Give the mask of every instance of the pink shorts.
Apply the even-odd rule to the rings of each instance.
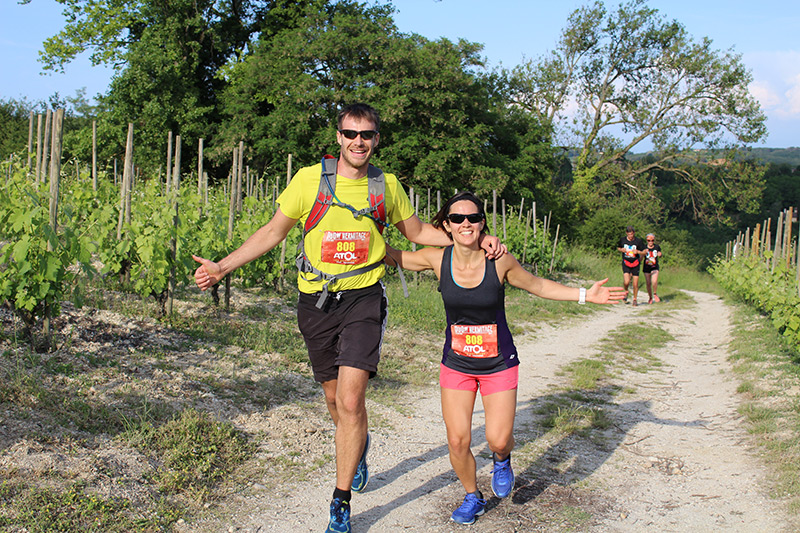
[[[519,366],[517,365],[509,369],[490,374],[467,374],[448,368],[444,364],[440,364],[440,386],[447,389],[462,390],[475,392],[480,388],[482,395],[487,395],[498,392],[516,389],[518,385]]]

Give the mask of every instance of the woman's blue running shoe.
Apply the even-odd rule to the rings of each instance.
[[[491,486],[495,495],[500,498],[506,498],[513,490],[515,481],[515,477],[510,462],[511,458],[511,454],[504,460],[500,461],[496,460],[495,454],[493,454],[494,465],[492,471],[492,477]]]
[[[461,524],[468,525],[473,524],[475,521],[477,516],[481,516],[485,512],[486,500],[479,498],[473,493],[468,493],[460,507],[453,512],[451,516],[451,520]]]

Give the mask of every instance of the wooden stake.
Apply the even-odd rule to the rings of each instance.
[[[554,240],[551,261],[549,269],[549,272],[552,273],[554,267],[554,263],[559,234],[560,224],[558,224],[557,227]]]
[[[34,181],[38,183],[41,171],[42,155],[43,151],[42,142],[43,133],[42,128],[42,120],[43,118],[41,114],[37,114],[37,133],[36,156],[35,168],[34,177]]]
[[[41,173],[37,178],[37,183],[40,184],[46,182],[47,177],[49,156],[51,131],[52,115],[51,110],[48,109],[45,118],[44,141],[42,156]]]
[[[165,195],[169,194],[171,186],[171,178],[172,158],[173,142],[172,140],[173,136],[173,132],[169,130],[168,135],[168,142],[167,153],[166,170]]]
[[[33,124],[34,112],[31,110],[29,114],[29,127],[27,149],[27,162],[26,164],[27,170],[30,174],[31,167],[31,163],[33,150]]]
[[[497,192],[493,188],[493,193],[492,222],[492,234],[496,236],[497,234]]]
[[[287,244],[286,239],[284,239],[281,244],[280,262],[279,275],[279,285],[282,290],[285,284],[285,271],[284,273],[285,265],[286,252]],[[291,179],[292,173],[292,154],[290,153],[287,158],[286,184],[289,185]]]

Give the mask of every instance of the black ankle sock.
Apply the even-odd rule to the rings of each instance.
[[[333,496],[334,500],[336,498],[340,498],[342,501],[349,502],[351,498],[351,491],[347,490],[349,491],[342,490],[337,487],[334,491]]]
[[[477,498],[482,500],[483,498],[482,492],[479,490],[476,491],[469,494],[471,494],[475,495]]]

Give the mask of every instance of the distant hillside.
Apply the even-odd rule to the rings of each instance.
[[[788,148],[751,148],[749,151],[753,158],[760,160],[766,163],[777,164],[786,164],[795,167],[800,166],[800,148],[796,147]]]
[[[766,163],[778,165],[783,164],[789,165],[792,167],[796,167],[800,166],[800,147],[791,147],[789,148],[750,148],[746,153],[748,159],[754,159]],[[647,153],[628,154],[627,159],[634,161],[646,156]]]

